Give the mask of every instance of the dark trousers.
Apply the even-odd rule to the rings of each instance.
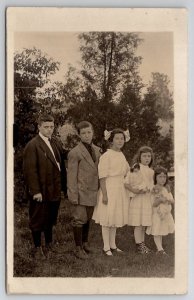
[[[31,200],[30,203],[29,211],[30,221],[29,223],[35,247],[39,247],[41,244],[41,232],[44,232],[45,240],[46,244],[48,244],[52,242],[52,229],[53,225],[56,225],[57,221],[58,212],[60,204],[60,201],[36,202],[38,201]]]
[[[82,246],[84,242],[85,243],[88,242],[88,238],[90,221],[92,217],[94,208],[93,206],[75,205],[73,205],[71,210],[72,216],[72,222],[74,237],[75,242],[76,246]]]

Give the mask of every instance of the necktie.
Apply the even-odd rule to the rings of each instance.
[[[84,145],[90,154],[92,158],[93,162],[96,162],[96,155],[94,150],[92,146],[93,145],[86,144],[88,143],[84,143]]]

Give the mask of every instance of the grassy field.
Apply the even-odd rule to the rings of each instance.
[[[14,239],[14,276],[19,277],[174,277],[174,235],[170,235],[164,238],[164,245],[165,249],[169,255],[160,257],[155,254],[155,248],[152,236],[146,236],[147,245],[154,251],[148,255],[140,255],[135,252],[135,247],[132,227],[126,226],[117,230],[117,243],[118,247],[124,250],[124,254],[111,257],[106,257],[102,252],[102,245],[101,230],[100,226],[92,222],[90,234],[90,245],[95,248],[95,253],[90,255],[86,263],[81,260],[75,258],[73,252],[74,246],[72,230],[70,223],[69,202],[63,199],[60,209],[58,222],[57,226],[54,230],[54,238],[56,245],[54,255],[45,261],[34,261],[31,255],[32,244],[31,235],[28,225],[28,204],[24,203],[15,203],[15,216],[14,220],[15,224]]]

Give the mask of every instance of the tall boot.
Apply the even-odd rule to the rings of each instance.
[[[83,249],[82,244],[82,230],[83,230],[82,226],[80,227],[74,226],[76,227],[73,227],[74,238],[76,246],[75,255],[78,258],[82,259],[86,259],[87,257],[87,255]]]
[[[82,235],[83,249],[84,249],[86,253],[91,253],[93,252],[91,248],[89,247],[88,243],[88,239],[89,229],[90,223],[89,221],[83,225],[82,231]]]

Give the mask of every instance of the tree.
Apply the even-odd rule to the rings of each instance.
[[[174,122],[173,103],[173,96],[171,91],[169,87],[170,81],[167,75],[160,73],[152,73],[152,79],[145,95],[144,102],[145,106],[152,100],[150,113],[147,111],[150,121],[146,122],[146,126],[148,130],[148,132],[152,133],[151,128],[157,127],[158,127],[157,135],[156,136],[152,134],[153,139],[156,139],[157,142],[153,143],[155,152],[157,153],[156,158],[156,164],[162,164],[166,167],[169,168],[173,166],[174,162],[174,127],[173,120]],[[155,120],[152,119],[155,118]]]
[[[135,52],[141,40],[136,33],[130,33],[100,32],[84,33],[79,35],[79,39],[81,43],[80,51],[82,60],[81,63],[82,68],[80,72],[79,76],[75,76],[75,72],[69,75],[67,82],[64,87],[64,90],[71,100],[71,104],[67,114],[71,122],[76,123],[84,119],[91,121],[95,128],[95,136],[96,142],[100,144],[103,138],[103,132],[105,129],[112,129],[115,127],[120,127],[125,128],[130,124],[129,120],[130,116],[130,102],[134,109],[139,106],[140,99],[139,95],[140,91],[143,86],[142,81],[139,75],[138,67],[141,62],[141,57],[136,56]],[[131,96],[127,98],[127,92]],[[71,97],[73,92],[75,98]],[[71,86],[73,89],[68,88]]]
[[[82,55],[82,75],[87,84],[94,90],[98,98],[108,102],[109,101],[118,100],[120,93],[127,84],[137,84],[136,78],[138,77],[138,72],[137,74],[138,67],[141,61],[141,57],[135,56],[135,52],[141,40],[136,33],[94,32],[84,33],[79,35],[79,37],[81,44],[80,50]],[[138,82],[141,86],[141,81]]]
[[[151,81],[147,91],[148,96],[149,95],[155,95],[155,102],[154,106],[157,111],[159,119],[160,118],[168,121],[172,119],[173,119],[173,97],[172,93],[169,88],[170,81],[167,75],[157,72],[156,73],[152,73],[152,81]]]
[[[24,146],[30,138],[34,135],[36,131],[35,123],[37,116],[41,111],[46,109],[42,101],[38,101],[37,92],[37,88],[43,88],[44,85],[49,83],[50,77],[52,75],[59,69],[59,62],[56,62],[46,54],[43,54],[41,50],[35,48],[31,49],[24,49],[23,51],[15,53],[14,58],[14,125],[16,135],[15,140],[18,146]],[[52,101],[49,97],[48,101]]]

